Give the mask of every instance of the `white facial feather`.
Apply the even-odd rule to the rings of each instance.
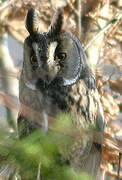
[[[56,41],[51,43],[50,44],[49,49],[48,54],[49,52],[49,57],[47,61],[48,65],[51,66],[53,65],[54,60],[54,56],[55,50],[57,46],[58,43]]]
[[[26,87],[27,87],[32,90],[37,90],[36,86],[34,85],[36,84],[33,84],[28,81],[26,82],[25,83]]]

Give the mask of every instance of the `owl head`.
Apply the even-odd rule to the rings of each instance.
[[[69,86],[75,83],[79,78],[82,70],[85,65],[86,58],[81,46],[81,45],[77,38],[74,37],[69,33],[63,30],[62,31],[63,19],[63,10],[59,8],[60,9],[57,9],[53,17],[50,25],[47,31],[48,32],[41,32],[41,31],[39,27],[41,27],[38,21],[37,14],[35,10],[31,8],[28,12],[27,14],[26,21],[26,28],[29,33],[29,36],[25,39],[24,46],[24,59],[23,70],[24,80],[26,84],[30,88],[35,88],[37,82],[41,80],[42,81],[47,85],[49,85],[55,82],[58,84],[56,85],[65,86]]]

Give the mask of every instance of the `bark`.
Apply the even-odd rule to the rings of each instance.
[[[4,92],[13,96],[17,96],[18,98],[18,81],[15,77],[9,76],[8,77],[7,72],[16,73],[16,68],[15,70],[14,64],[9,52],[8,45],[8,35],[7,33],[3,33],[3,34],[0,38],[0,61],[1,59],[0,65],[1,63],[0,71],[5,73],[4,74],[4,75],[1,80],[2,80],[2,88]],[[11,109],[9,109],[6,107],[7,115],[7,120],[9,124],[12,128],[15,128],[15,122],[17,115],[17,113],[11,111]],[[6,102],[5,105],[6,106]]]

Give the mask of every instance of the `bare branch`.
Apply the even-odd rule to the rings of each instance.
[[[80,40],[81,34],[81,30],[82,32],[81,27],[81,20],[82,16],[81,11],[81,0],[78,0],[78,35]]]
[[[106,173],[113,177],[116,177],[117,179],[118,175],[117,172],[109,170],[106,168],[102,166],[100,167],[104,170],[105,170]],[[121,175],[120,173],[119,178],[122,178],[122,174]]]
[[[0,11],[4,10],[6,8],[12,4],[13,3],[17,1],[18,0],[9,0],[5,1],[4,4],[3,2],[1,7],[0,5]]]
[[[111,20],[98,34],[96,34],[95,38],[94,36],[92,40],[91,38],[91,41],[84,47],[84,51],[85,51],[91,46],[93,42],[97,39],[110,28],[117,22],[115,21],[117,21],[122,18],[122,14],[120,14],[120,15]]]
[[[0,72],[0,78],[14,78],[19,80],[19,73],[18,72],[14,72],[6,70],[3,70],[1,67]]]
[[[74,7],[70,1],[71,0],[67,0],[67,2],[70,7],[74,13],[78,16],[80,14],[78,12]]]

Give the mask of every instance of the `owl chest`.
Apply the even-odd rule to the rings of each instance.
[[[39,90],[35,90],[35,91],[30,89],[25,86],[20,86],[20,89],[19,98],[22,105],[24,104],[24,108],[29,107],[30,109],[30,113],[32,114],[36,111],[40,113],[44,112],[43,111],[47,113],[45,114],[49,114],[54,116],[55,115],[59,112],[59,108],[56,103],[54,98],[48,95],[48,93],[45,93]]]
[[[86,93],[86,87],[85,89],[84,84],[82,81],[77,84],[78,85],[72,85],[74,86],[68,88],[66,87],[56,88],[58,87],[51,87],[47,89],[43,90],[42,89],[38,90],[32,90],[27,87],[23,84],[20,85],[20,102],[26,106],[30,108],[29,112],[32,116],[31,117],[35,118],[35,111],[39,112],[40,113],[44,112],[48,115],[50,115],[54,117],[60,112],[66,112],[71,114],[76,124],[83,126],[84,122],[88,121],[89,117],[87,108],[88,106],[88,97]],[[40,115],[39,115],[37,119],[40,119]],[[34,113],[33,111],[34,109]]]

